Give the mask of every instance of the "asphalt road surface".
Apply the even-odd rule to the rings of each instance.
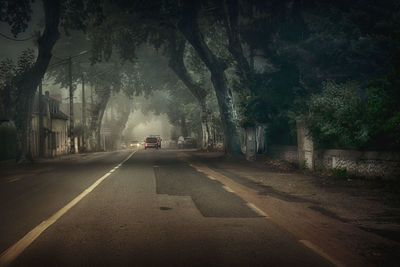
[[[124,151],[97,154],[78,160],[53,162],[41,165],[27,174],[16,175],[0,179],[0,266],[226,266],[333,266],[330,262],[305,246],[284,230],[271,222],[257,207],[245,201],[226,186],[198,171],[178,156],[178,152],[169,150],[140,150],[135,153]]]

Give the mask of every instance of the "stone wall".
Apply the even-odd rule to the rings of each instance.
[[[297,146],[285,146],[271,145],[268,150],[268,151],[267,155],[274,158],[278,158],[286,161],[293,164],[298,165],[298,150]]]
[[[331,169],[346,170],[347,173],[368,177],[398,178],[400,178],[400,153],[388,152],[368,152],[345,150],[318,150],[314,152],[314,166],[315,170],[324,170]]]
[[[315,150],[313,153],[313,169],[318,171],[323,170],[339,170],[344,171],[349,174],[373,178],[378,177],[393,179],[400,179],[400,153],[390,152],[375,152],[371,151],[367,152],[346,150]],[[270,146],[267,156],[278,158],[299,166],[298,149],[296,146]]]
[[[297,146],[270,146],[267,152],[269,156],[281,159],[294,164],[302,168],[306,168],[312,170],[339,170],[344,173],[367,177],[376,177],[400,179],[400,152],[386,152],[339,150],[314,150],[313,141],[301,119],[296,119],[297,129]]]

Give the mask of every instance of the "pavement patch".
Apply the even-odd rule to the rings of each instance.
[[[156,180],[156,193],[179,196],[190,196],[195,204],[197,208],[204,217],[229,218],[256,218],[261,216],[246,205],[245,201],[235,194],[232,194],[232,189],[223,187],[221,183],[211,178],[191,167],[187,163],[175,158],[163,158],[157,164],[160,168],[154,168]]]

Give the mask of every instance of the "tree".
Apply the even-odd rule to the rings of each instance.
[[[237,154],[241,153],[240,149],[238,131],[237,125],[235,121],[235,114],[232,95],[232,89],[228,87],[227,79],[224,73],[227,67],[227,64],[217,57],[211,50],[205,41],[198,23],[198,12],[200,7],[197,2],[186,1],[182,3],[181,17],[177,24],[177,28],[193,47],[210,72],[213,85],[218,101],[223,129],[225,139],[224,141],[226,154]]]
[[[15,111],[12,117],[17,129],[17,161],[23,161],[29,152],[29,129],[31,113],[31,108],[35,91],[46,71],[52,56],[51,52],[59,36],[59,26],[63,26],[66,29],[83,29],[85,26],[85,21],[90,14],[101,14],[98,1],[94,1],[74,0],[70,1],[52,0],[42,0],[43,4],[44,18],[44,26],[43,30],[39,35],[36,42],[37,43],[38,51],[36,60],[32,67],[21,76],[16,85],[17,91],[15,100],[18,107]],[[33,1],[29,0],[0,0],[0,6],[2,10],[0,20],[7,23],[11,26],[11,31],[16,38],[19,33],[25,31],[31,18],[32,9],[31,5]]]
[[[103,120],[102,126],[112,130],[110,137],[110,141],[109,148],[117,149],[121,139],[122,139],[122,133],[125,128],[127,122],[130,115],[132,111],[133,104],[131,99],[121,92],[111,97],[107,105],[107,110],[110,110],[111,114],[111,120]]]
[[[169,36],[168,50],[169,48],[169,66],[189,90],[192,94],[197,100],[200,106],[201,114],[200,114],[202,130],[202,143],[201,148],[206,151],[211,150],[213,146],[213,141],[211,131],[211,127],[209,119],[209,110],[207,106],[206,100],[209,93],[206,89],[194,81],[190,75],[186,67],[184,62],[185,46],[186,40],[177,37],[177,33],[172,30]],[[187,132],[182,135],[187,136]]]
[[[41,80],[46,70],[51,58],[51,51],[55,43],[59,36],[58,27],[60,20],[60,11],[61,5],[59,0],[43,0],[43,5],[45,21],[44,29],[37,41],[38,49],[38,54],[35,63],[21,75],[16,83],[16,95],[15,100],[18,105],[12,117],[17,130],[17,154],[16,158],[18,162],[24,160],[29,151],[29,129],[32,104],[35,91]],[[31,17],[31,3],[29,0],[11,1],[6,1],[2,0],[0,4],[5,12],[2,12],[2,17],[0,17],[0,21],[6,21],[11,27],[12,32],[16,36],[27,28],[27,24]]]
[[[240,148],[238,142],[237,129],[235,121],[235,113],[233,108],[232,93],[228,87],[226,78],[224,72],[226,68],[226,64],[219,60],[211,51],[204,40],[198,25],[197,17],[198,13],[194,12],[197,7],[185,0],[182,5],[175,1],[170,1],[166,2],[162,1],[155,2],[135,1],[128,2],[124,1],[114,1],[112,11],[115,14],[107,20],[107,23],[103,24],[104,29],[100,35],[96,39],[96,49],[100,57],[110,54],[114,45],[121,54],[122,58],[126,59],[133,60],[136,54],[135,48],[144,43],[152,44],[156,48],[168,45],[170,39],[168,35],[177,31],[191,44],[199,55],[200,59],[204,62],[208,69],[212,68],[211,74],[214,87],[221,111],[221,119],[226,137],[225,143],[227,148],[227,153],[240,153]],[[200,87],[188,84],[189,79],[184,79],[191,89],[198,96],[204,94],[200,91],[196,93],[193,89]],[[208,55],[214,55],[211,57],[204,57],[204,51],[200,51],[199,48],[206,48]],[[113,31],[109,31],[110,27],[119,30]],[[195,35],[192,35],[192,29],[195,29]],[[171,66],[176,66],[176,62],[172,62]],[[95,32],[99,33],[102,31],[98,30]],[[178,72],[178,76],[183,74]],[[130,44],[128,47],[126,43]]]
[[[220,2],[219,12],[228,34],[230,44],[229,49],[237,62],[241,81],[235,87],[240,96],[239,100],[243,126],[261,122],[269,123],[269,136],[283,137],[283,128],[291,135],[295,126],[293,122],[295,117],[307,112],[307,100],[311,95],[321,91],[323,83],[328,79],[342,82],[354,80],[362,84],[360,94],[365,95],[367,80],[390,72],[390,58],[387,52],[392,51],[395,46],[392,40],[395,32],[394,22],[399,5],[396,1],[387,1],[377,2],[366,0],[354,1],[350,3],[342,1],[264,1],[228,1]],[[247,45],[248,51],[244,61],[242,56],[244,51],[240,49],[240,43]],[[254,62],[253,53],[257,53],[257,62],[263,61],[263,66],[255,63],[255,70],[251,67]],[[248,72],[247,62],[250,62],[250,72]],[[282,128],[285,121],[288,126]],[[296,139],[290,136],[287,140]],[[252,75],[246,77],[246,72]]]

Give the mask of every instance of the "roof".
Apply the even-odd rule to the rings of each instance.
[[[43,95],[42,100],[43,105],[41,106],[42,110],[42,111],[45,115],[46,109],[49,109],[51,118],[52,119],[68,120],[69,116],[62,112],[59,108],[60,104],[59,100],[50,96],[50,97]],[[33,113],[39,114],[39,97],[37,93],[36,93],[34,97],[33,109]],[[50,108],[50,107],[54,107],[55,108]]]
[[[60,111],[56,112],[58,113],[51,113],[51,118],[54,119],[68,120],[69,118],[69,116]]]

